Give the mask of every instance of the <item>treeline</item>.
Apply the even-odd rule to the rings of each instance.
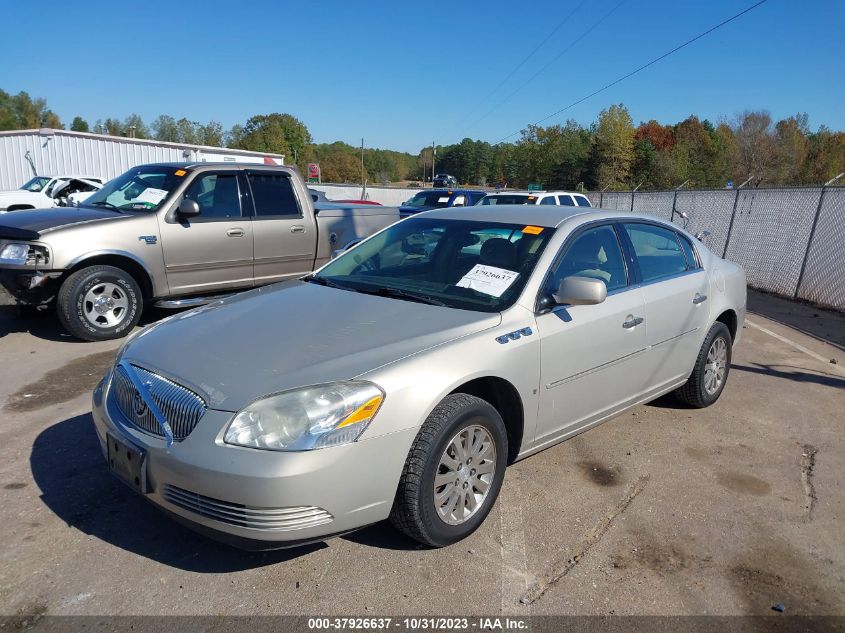
[[[674,188],[685,182],[687,187],[720,188],[731,182],[738,186],[750,178],[753,186],[821,184],[845,171],[845,133],[832,131],[823,125],[814,132],[810,130],[806,113],[774,122],[767,111],[745,112],[731,122],[712,123],[692,116],[676,124],[665,125],[653,120],[635,126],[624,105],[615,105],[602,112],[595,124],[585,127],[573,121],[547,127],[529,126],[515,143],[495,145],[467,138],[458,144],[437,148],[436,171],[452,173],[460,182],[517,187],[535,183],[550,189],[571,189],[575,188],[621,190],[637,187],[644,189]],[[430,159],[431,149],[421,152],[421,160]]]
[[[516,187],[538,184],[548,189],[661,189],[677,187],[722,188],[730,181],[738,185],[749,179],[755,186],[822,184],[845,170],[845,133],[822,126],[813,132],[804,113],[775,122],[766,111],[746,111],[734,120],[714,123],[692,116],[678,123],[665,125],[653,120],[635,126],[625,106],[619,103],[601,112],[596,122],[586,127],[574,121],[548,127],[528,126],[514,142],[494,145],[466,138],[456,144],[436,147],[435,172],[453,174],[462,184]],[[70,130],[283,154],[304,173],[307,163],[319,162],[324,182],[362,182],[362,149],[342,142],[315,144],[306,125],[292,114],[274,113],[255,116],[226,130],[218,121],[198,122],[163,114],[147,124],[138,114],[89,122],[77,115],[70,124]],[[431,177],[432,147],[425,147],[418,154],[371,148],[363,149],[363,176],[370,184],[409,181],[423,182]],[[64,129],[64,124],[42,99],[32,99],[26,92],[12,95],[0,90],[0,130],[48,127]]]

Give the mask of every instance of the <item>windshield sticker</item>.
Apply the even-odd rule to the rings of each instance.
[[[438,199],[438,203],[448,203],[449,199],[449,197],[447,196],[445,197],[439,197]]]
[[[184,176],[187,172],[184,170],[179,169],[174,172],[174,175],[179,177]]]
[[[499,297],[509,288],[519,275],[519,273],[487,265],[478,264],[459,280],[456,286],[472,289],[494,297]]]
[[[168,194],[168,191],[154,188],[147,188],[136,197],[134,201],[139,203],[143,202],[155,205],[159,204]]]
[[[533,226],[529,225],[530,226],[525,226],[522,230],[523,235],[524,234],[538,235],[544,231],[542,227]]]
[[[149,209],[154,206],[156,206],[152,203],[148,202],[144,202],[142,203],[133,203],[131,206],[132,209],[145,209],[143,210]]]

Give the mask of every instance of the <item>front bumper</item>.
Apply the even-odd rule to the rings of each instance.
[[[0,284],[20,304],[36,306],[48,304],[54,300],[59,289],[63,271],[40,271],[32,269],[16,268],[5,268],[0,270]]]
[[[127,421],[109,396],[110,378],[108,374],[93,392],[92,413],[101,448],[107,457],[107,433],[144,451],[146,462],[146,498],[199,532],[247,549],[264,549],[293,546],[353,530],[388,518],[405,460],[416,433],[416,428],[341,446],[302,452],[275,452],[233,446],[222,443],[222,435],[234,414],[209,409],[188,437],[168,448],[164,439],[144,433]]]

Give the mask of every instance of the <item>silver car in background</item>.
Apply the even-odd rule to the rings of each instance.
[[[247,548],[272,548],[319,540],[389,518],[401,531],[429,546],[445,546],[464,538],[481,524],[496,500],[507,465],[580,433],[627,409],[672,391],[693,407],[714,404],[724,388],[745,315],[746,285],[742,268],[718,257],[681,228],[647,216],[574,207],[495,205],[425,212],[382,230],[307,277],[254,290],[150,325],[129,339],[93,395],[93,418],[110,470],[151,501],[199,531]]]

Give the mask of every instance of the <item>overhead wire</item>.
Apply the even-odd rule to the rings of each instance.
[[[466,128],[467,131],[473,128],[485,119],[496,110],[536,79],[563,56],[591,33],[621,7],[628,0],[620,0],[607,12],[590,26],[587,30],[583,32],[565,48],[504,98],[498,102],[476,121]]]
[[[759,0],[759,1],[688,40],[637,68],[581,98],[533,123],[535,126],[555,117],[633,76],[708,35],[764,4],[769,0]],[[494,142],[498,144],[520,133],[520,131],[516,131]]]

